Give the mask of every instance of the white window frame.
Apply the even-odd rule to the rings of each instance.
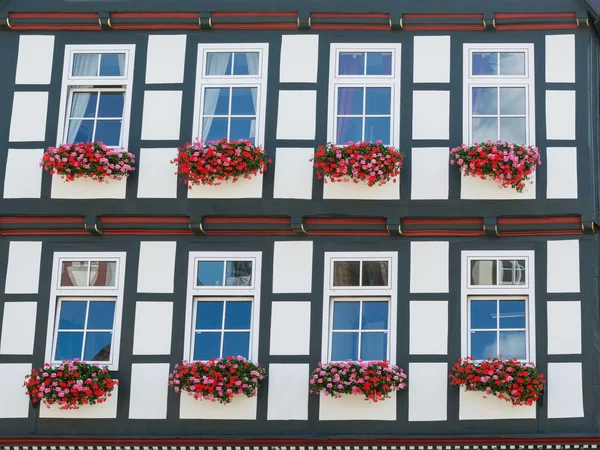
[[[339,87],[391,87],[390,145],[398,148],[400,143],[400,103],[401,59],[401,43],[332,43],[330,47],[330,56],[328,102],[327,141],[333,143],[337,140],[337,95]],[[343,52],[392,52],[392,75],[338,75],[338,67],[339,55]]]
[[[224,300],[231,301],[246,301],[251,297],[252,303],[249,360],[258,362],[260,313],[260,296],[262,252],[190,252],[188,262],[188,284],[187,289],[184,346],[183,359],[187,361],[194,361],[193,356],[196,305],[198,301]],[[252,275],[252,286],[197,286],[197,268],[198,262],[203,260],[212,261],[250,260],[253,262]]]
[[[535,251],[461,251],[461,272],[462,276],[461,287],[461,357],[470,356],[470,300],[501,300],[505,297],[518,300],[526,299],[526,351],[527,361],[535,362],[536,353],[535,304]],[[510,260],[514,259],[525,260],[526,274],[526,285],[498,285],[494,286],[476,285],[470,285],[470,260],[494,260],[496,259]],[[511,355],[502,355],[508,357]]]
[[[517,144],[534,145],[536,141],[535,130],[535,82],[534,59],[534,44],[530,43],[491,43],[487,44],[479,43],[468,43],[463,45],[463,140],[467,145],[472,145],[472,87],[521,87],[526,89],[526,142]],[[525,75],[472,75],[472,54],[481,52],[525,52]]]
[[[114,324],[111,346],[111,355],[108,362],[100,361],[99,365],[108,366],[109,370],[118,370],[121,339],[122,316],[126,259],[126,252],[55,252],[53,259],[52,277],[45,351],[45,360],[54,363],[62,362],[54,360],[54,356],[58,327],[58,305],[65,300],[115,300]],[[60,287],[62,263],[64,261],[116,261],[115,287]]]
[[[354,298],[366,301],[381,301],[383,297],[389,298],[388,341],[388,358],[391,364],[395,364],[397,347],[397,278],[398,252],[373,251],[375,252],[325,252],[324,288],[321,362],[330,362],[331,348],[331,338],[333,315],[333,298],[339,301],[340,298]],[[354,261],[352,260],[388,261],[388,287],[359,286],[343,287],[333,287],[333,262],[338,261]]]
[[[57,145],[65,143],[68,135],[69,114],[73,92],[112,91],[125,92],[120,144],[110,148],[128,148],[134,68],[135,62],[135,44],[127,45],[65,45],[65,52],[58,125],[57,130]],[[80,77],[72,75],[72,67],[74,55],[78,53],[125,53],[125,65],[124,76],[110,76]]]
[[[269,43],[257,43],[209,44],[203,43],[198,45],[198,49],[193,124],[193,134],[191,141],[202,138],[202,106],[204,102],[204,90],[208,87],[257,87],[256,124],[256,134],[255,145],[263,147],[265,140],[266,107],[269,49]],[[235,75],[223,76],[205,75],[207,54],[213,52],[235,53],[240,52],[259,52],[258,75]]]

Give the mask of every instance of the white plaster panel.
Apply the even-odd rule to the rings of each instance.
[[[0,354],[17,355],[32,355],[34,346],[35,331],[37,308],[37,302],[5,302],[4,309],[0,342]]]
[[[311,306],[310,302],[286,302],[278,301],[272,303],[272,310],[270,340],[270,355],[309,355],[310,333],[310,318]]]
[[[554,91],[548,90],[546,93],[546,129],[547,139],[566,140],[574,140],[576,136],[576,95],[575,90],[567,91]]]
[[[144,302],[138,301],[136,305],[133,347],[133,355],[169,355],[171,351],[172,319],[173,315],[173,302]]]
[[[276,151],[274,181],[274,198],[305,199],[312,199],[313,175],[314,172],[313,165],[310,160],[314,155],[314,148],[277,148]]]
[[[137,292],[146,293],[173,293],[176,250],[177,243],[174,241],[161,242],[149,241],[144,241],[140,243],[140,251],[138,269],[138,277]]]
[[[111,179],[101,182],[92,180],[88,178],[78,178],[73,181],[66,182],[64,178],[58,175],[52,175],[51,194],[51,198],[62,199],[125,199],[126,195],[126,191],[127,177],[120,180]]]
[[[448,301],[410,301],[410,339],[409,350],[411,355],[446,355],[448,343]]]
[[[547,293],[576,293],[580,292],[579,247],[579,240],[564,240],[560,241],[547,241]]]
[[[180,402],[180,419],[194,419],[217,420],[256,420],[257,402],[257,397],[248,398],[242,395],[236,395],[230,404],[223,405],[217,402],[211,402],[206,400],[196,399],[182,391]]]
[[[167,419],[168,378],[171,366],[167,363],[156,363],[154,364],[132,364],[131,379],[136,381],[131,383],[130,392],[129,415],[129,419]]]
[[[414,36],[414,54],[413,81],[416,83],[448,83],[450,80],[450,36]]]
[[[59,406],[55,404],[47,408],[43,403],[39,408],[39,417],[42,419],[116,419],[117,415],[118,392],[119,386],[117,385],[111,393],[111,396],[104,402],[100,404],[90,405],[83,405],[78,408],[80,409],[61,410]]]
[[[51,81],[51,76],[53,59],[54,43],[54,36],[32,35],[21,35],[19,39],[19,47],[16,71],[15,84],[48,85]]]
[[[45,141],[46,128],[48,104],[48,92],[15,92],[10,125],[9,142],[26,142]]]
[[[449,139],[449,117],[450,95],[449,91],[422,91],[414,90],[413,95],[413,139],[435,139],[444,140]]]
[[[485,179],[469,176],[460,176],[461,184],[461,199],[472,200],[528,200],[536,198],[536,173],[534,172],[530,177],[530,179],[521,193],[512,188],[502,188],[496,181],[489,179]],[[454,168],[457,166],[450,166]]]
[[[146,68],[146,84],[175,83],[183,83],[186,43],[186,35],[150,35],[148,39],[147,61]]]
[[[32,369],[32,364],[24,363],[19,364],[0,364],[0,418],[4,419],[13,418],[28,418],[29,414],[30,404],[29,397],[25,395],[25,390],[23,386],[24,378]]]
[[[260,173],[247,179],[241,178],[234,182],[231,180],[226,181],[221,184],[216,186],[206,185],[201,185],[193,186],[192,189],[188,189],[188,198],[192,199],[213,198],[261,198],[263,187],[263,174]]]
[[[400,175],[381,186],[376,185],[369,187],[367,183],[363,182],[354,183],[352,180],[348,182],[324,182],[323,199],[330,199],[363,200],[396,200],[400,199]]]
[[[448,260],[449,256],[449,242],[411,242],[410,293],[447,293],[449,288],[449,264]]]
[[[11,241],[9,247],[8,262],[6,275],[5,294],[37,294],[38,292],[41,260],[42,242],[21,242]]]
[[[491,420],[514,419],[535,419],[537,406],[535,404],[531,406],[514,406],[509,402],[491,395],[484,397],[485,392],[473,391],[466,392],[461,386],[459,397],[459,420]]]
[[[557,354],[582,354],[582,332],[581,301],[548,301],[547,306],[548,336],[548,354],[552,355]]]
[[[416,200],[448,199],[449,185],[449,148],[413,148],[411,160],[411,199]]]
[[[276,135],[277,139],[315,139],[316,115],[316,90],[280,90],[279,95],[277,129]]]
[[[365,401],[365,396],[355,395],[345,395],[340,398],[335,398],[321,394],[319,397],[319,420],[323,421],[340,420],[350,421],[354,420],[367,421],[396,421],[396,394],[394,391],[390,398],[377,402]]]
[[[571,83],[575,83],[575,35],[571,34],[567,35],[547,35],[545,45],[545,66],[546,82]]]
[[[177,166],[170,163],[177,155],[176,149],[172,148],[169,149],[160,148],[156,149],[141,149],[140,152],[138,168],[138,185],[137,198],[177,198]]]
[[[409,373],[410,381],[408,385],[409,415],[409,421],[443,421],[447,420],[447,404],[448,370],[447,363],[409,363]]]
[[[578,362],[570,363],[548,363],[547,385],[546,388],[547,392],[548,418],[567,418],[584,417],[583,396],[582,371],[582,364]]]
[[[282,40],[280,70],[280,82],[296,82],[317,83],[317,78],[319,42],[318,35],[283,35]]]
[[[576,199],[578,195],[577,158],[577,149],[574,147],[551,147],[546,149],[546,160],[545,162],[547,174],[547,190],[546,194],[548,199]]]
[[[8,151],[3,194],[3,198],[40,198],[41,192],[42,169],[40,164],[44,151],[43,149],[9,149]]]
[[[269,364],[268,409],[267,420],[308,420],[309,377],[310,373],[310,368],[308,364]]]
[[[280,241],[274,243],[273,282],[273,293],[310,293],[312,289],[313,244],[312,241],[295,242],[289,241]]]
[[[182,102],[182,91],[178,90],[166,91],[146,91],[144,97],[141,140],[180,140],[180,125]]]

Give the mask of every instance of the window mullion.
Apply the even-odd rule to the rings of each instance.
[[[224,338],[225,328],[225,319],[227,311],[227,301],[223,301],[223,310],[222,321],[221,332],[220,349],[219,354],[222,359],[223,357]]]
[[[229,86],[229,103],[228,110],[227,129],[227,139],[230,139],[231,130],[232,110],[232,108],[233,86]],[[232,72],[233,70],[233,61],[232,63]]]
[[[361,89],[363,89],[363,96],[362,117],[362,122],[363,120],[362,128],[361,133],[362,131],[361,137],[363,142],[365,141],[366,125],[366,97],[367,93],[366,90],[366,86],[365,86]],[[366,70],[366,57],[365,59],[365,72]],[[361,262],[361,267],[362,265],[362,260]]]
[[[84,361],[85,351],[85,347],[87,339],[87,329],[89,318],[89,311],[91,302],[89,301],[90,300],[86,301],[86,315],[84,324],[83,335],[82,343],[81,356],[81,361]]]
[[[363,304],[363,300],[359,301],[359,309],[358,328],[359,332],[358,333],[358,350],[357,359],[361,360],[362,340],[362,320]]]
[[[496,299],[497,309],[497,331],[496,329],[497,335],[497,352],[496,356],[500,355],[500,299],[498,299],[497,301]]]

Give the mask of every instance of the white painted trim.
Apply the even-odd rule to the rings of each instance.
[[[190,142],[202,137],[201,109],[203,104],[204,88],[212,86],[225,87],[257,87],[256,124],[256,145],[264,145],[266,117],[266,107],[269,49],[269,43],[225,43],[211,44],[203,43],[198,45],[198,51],[196,73],[196,83],[194,100],[193,133]],[[207,53],[212,52],[247,52],[254,51],[259,53],[258,75],[240,76],[210,76],[204,75],[204,70]]]
[[[195,298],[200,297],[220,297],[224,300],[235,300],[235,297],[241,297],[252,298],[252,312],[249,360],[258,361],[260,313],[260,295],[262,260],[262,252],[190,252],[188,262],[188,278],[186,300],[185,327],[183,360],[193,361],[193,346],[192,341],[194,333],[194,326]],[[204,259],[213,260],[252,260],[253,264],[252,275],[253,283],[252,287],[226,287],[200,288],[196,286],[196,273],[197,261]]]
[[[126,262],[126,252],[55,252],[53,259],[51,290],[50,294],[45,354],[45,361],[61,362],[53,360],[53,354],[56,341],[56,335],[58,322],[57,307],[60,299],[67,299],[84,298],[88,300],[100,297],[105,299],[108,297],[116,299],[110,362],[99,362],[100,365],[107,365],[110,370],[118,370],[119,363],[120,343],[124,289],[124,282]],[[60,288],[60,273],[63,260],[73,261],[78,260],[109,260],[117,262],[115,278],[115,287],[107,288],[102,287],[69,289]]]
[[[332,316],[331,311],[331,297],[352,297],[363,300],[375,300],[385,297],[390,298],[388,329],[388,358],[391,364],[395,364],[396,356],[397,324],[397,276],[398,252],[325,252],[324,257],[325,262],[324,271],[324,286],[323,309],[322,336],[321,362],[329,362],[330,350],[330,333]],[[389,284],[388,288],[372,287],[362,287],[334,288],[330,286],[333,273],[333,260],[388,260],[388,278]]]
[[[398,148],[400,143],[400,103],[401,49],[401,43],[331,43],[330,49],[329,85],[328,90],[327,142],[335,143],[336,137],[336,123],[337,87],[388,87],[392,88],[391,99],[391,119],[390,128],[391,138],[390,145]],[[338,75],[338,56],[341,51],[374,52],[378,51],[387,52],[392,52],[392,75],[370,75],[358,76]]]
[[[461,251],[461,357],[469,356],[469,299],[489,296],[495,299],[506,297],[527,299],[527,351],[528,361],[535,362],[536,355],[535,306],[535,251]],[[469,260],[474,259],[524,259],[526,263],[526,276],[529,280],[526,286],[511,286],[507,285],[489,286],[481,288],[469,286],[470,273]]]

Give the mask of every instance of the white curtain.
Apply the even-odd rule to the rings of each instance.
[[[119,53],[118,56],[118,60],[119,72],[121,76],[123,76],[125,72],[125,59],[126,61],[125,54],[123,53]]]
[[[226,53],[210,52],[207,57],[207,63],[206,74],[214,76],[226,75],[226,70],[229,62],[232,57],[232,53]]]
[[[225,75],[228,64],[232,56],[232,53],[218,53],[208,53],[207,62],[206,75]],[[202,116],[211,116],[215,113],[221,89],[230,89],[228,88],[213,88],[207,87],[204,91],[204,103]],[[212,125],[213,117],[203,117],[202,132],[202,139],[206,140]]]
[[[78,53],[74,55],[73,62],[73,68],[72,72],[73,76],[98,76],[99,58],[99,54],[80,54]]]
[[[246,55],[246,56],[248,67],[249,74],[252,75],[258,74],[259,54],[258,52],[252,52],[244,54]]]
[[[259,52],[253,52],[249,53],[246,53],[246,57],[248,66],[249,74],[258,74],[259,56]],[[251,121],[250,128],[249,136],[250,140],[255,141],[256,135],[256,118]],[[257,100],[258,88],[251,88],[253,103],[255,114],[258,115],[257,110]]]
[[[91,98],[92,93],[78,92],[72,94],[70,117],[75,117],[79,119],[72,120],[68,120],[68,131],[67,142],[72,144],[75,139],[81,126],[82,121],[80,118],[83,117]]]

